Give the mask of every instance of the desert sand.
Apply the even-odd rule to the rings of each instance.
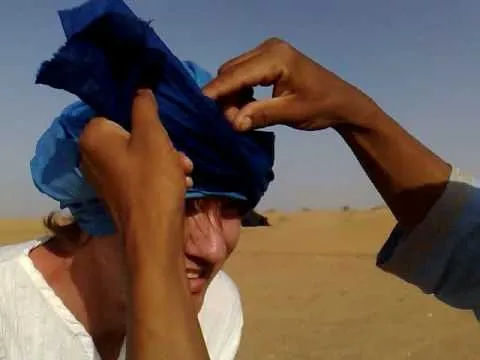
[[[305,211],[289,214],[266,212],[273,226],[269,228],[244,229],[238,249],[227,264],[227,270],[241,290],[245,315],[244,333],[238,360],[263,359],[345,359],[395,360],[400,359],[445,360],[480,359],[480,327],[470,312],[452,309],[430,296],[424,295],[417,289],[375,268],[375,256],[395,222],[388,211],[380,209],[358,211]],[[39,220],[0,220],[0,243],[30,239],[43,232]]]

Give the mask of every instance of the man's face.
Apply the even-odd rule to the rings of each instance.
[[[185,223],[185,268],[189,285],[197,311],[201,308],[207,287],[215,275],[222,267],[227,259],[235,248],[239,239],[242,213],[238,201],[222,198],[208,198],[200,200],[187,200]]]

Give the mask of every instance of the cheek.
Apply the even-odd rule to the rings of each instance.
[[[230,219],[222,219],[222,226],[224,238],[228,253],[230,255],[237,245],[239,239],[240,233],[241,223],[241,219],[235,218]]]

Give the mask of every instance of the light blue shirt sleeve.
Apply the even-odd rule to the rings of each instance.
[[[377,256],[377,265],[384,270],[397,276],[418,287],[427,294],[433,294],[442,301],[457,308],[474,310],[480,320],[480,183],[454,168],[444,193],[430,211],[425,220],[414,229],[407,233],[398,224]]]

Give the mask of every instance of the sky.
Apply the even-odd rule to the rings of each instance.
[[[142,18],[153,21],[153,27],[178,57],[193,60],[213,73],[225,61],[253,47],[271,36],[283,38],[312,58],[369,94],[404,127],[449,162],[473,174],[479,174],[478,145],[480,98],[480,53],[479,28],[480,2],[476,0],[335,0],[262,0],[223,1],[217,0],[126,0],[127,4]],[[56,207],[55,203],[38,193],[30,179],[29,164],[37,139],[59,112],[75,98],[63,92],[34,84],[35,74],[41,62],[48,59],[65,40],[56,11],[80,4],[80,0],[1,0],[0,5],[0,120],[2,127],[0,134],[0,217],[21,217],[41,215]],[[336,133],[329,130],[316,133],[305,133],[276,126],[276,179],[260,205],[261,209],[336,208],[346,205],[353,207],[367,207],[379,204],[381,200],[351,153]]]

